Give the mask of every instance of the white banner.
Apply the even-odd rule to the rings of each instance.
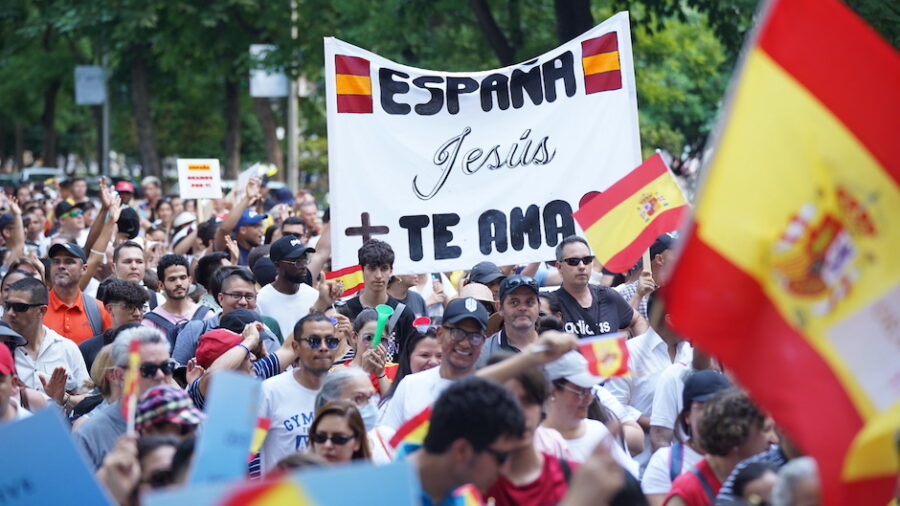
[[[222,189],[219,159],[177,159],[177,166],[179,181],[179,195],[184,199],[202,199],[206,198],[215,199],[222,198]]]
[[[566,44],[532,60],[502,69],[471,73],[447,73],[404,66],[334,38],[325,39],[331,215],[334,269],[357,264],[357,250],[369,236],[389,242],[396,253],[394,273],[418,273],[468,269],[483,259],[504,265],[554,259],[554,248],[565,236],[582,232],[571,216],[585,193],[604,190],[641,163],[636,99],[628,15],[622,12]]]

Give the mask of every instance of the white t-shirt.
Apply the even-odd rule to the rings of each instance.
[[[592,453],[596,446],[605,440],[608,445],[615,460],[633,475],[637,478],[639,475],[639,466],[637,462],[632,459],[610,434],[606,426],[601,422],[591,419],[585,419],[585,433],[580,437],[573,439],[566,439],[575,462],[584,462]]]
[[[85,382],[89,380],[89,375],[82,355],[77,345],[69,339],[65,338],[50,328],[43,326],[45,334],[35,361],[31,359],[24,346],[15,349],[15,362],[17,374],[21,381],[27,386],[44,394],[44,389],[40,380],[39,375],[49,380],[57,367],[62,367],[69,373],[65,389],[70,392],[82,393],[86,392]]]
[[[401,381],[389,402],[379,425],[385,425],[397,430],[406,422],[434,403],[442,392],[451,384],[452,380],[441,378],[440,373],[440,366],[404,377]]]
[[[691,370],[688,366],[676,363],[671,365],[659,375],[653,402],[652,412],[650,418],[650,425],[674,430],[676,418],[682,409],[683,400],[684,380]]]
[[[612,412],[619,420],[621,422],[636,421],[638,418],[637,413],[633,411],[629,411],[619,400],[615,398],[611,392],[604,387],[600,386],[594,389],[595,394],[602,405]]]
[[[671,447],[661,447],[652,456],[645,470],[641,480],[641,487],[644,494],[668,494],[672,484],[670,477],[671,457]],[[695,451],[688,445],[684,443],[681,471],[682,473],[692,467],[703,458],[703,455]]]
[[[273,469],[279,460],[285,456],[308,448],[308,432],[314,418],[314,407],[317,390],[312,390],[303,386],[294,378],[293,371],[287,371],[264,381],[262,386],[259,416],[267,418],[271,421],[271,425],[260,451],[261,472],[264,474]]]
[[[654,394],[659,376],[664,370],[674,363],[689,365],[692,359],[692,348],[687,342],[681,341],[676,346],[676,353],[674,361],[669,358],[668,345],[651,327],[647,332],[627,341],[629,375],[610,379],[605,386],[622,404],[633,407],[642,414],[649,417],[651,414]]]
[[[271,317],[278,322],[282,335],[286,340],[293,331],[294,324],[309,313],[309,309],[318,299],[318,291],[305,283],[301,283],[297,292],[291,295],[284,294],[275,289],[271,283],[261,288],[257,296],[257,311],[262,315]]]

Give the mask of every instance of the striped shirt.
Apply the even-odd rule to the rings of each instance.
[[[736,504],[737,499],[734,495],[734,483],[735,479],[748,465],[759,462],[771,464],[777,468],[782,467],[788,460],[779,446],[773,444],[769,450],[760,453],[750,457],[738,463],[726,479],[719,491],[714,504],[717,506],[727,506]]]
[[[280,373],[280,365],[278,357],[274,353],[253,362],[253,366],[256,377],[264,380]],[[200,390],[200,378],[196,378],[188,387],[187,392],[197,408],[201,410],[205,410],[205,398],[203,394]]]

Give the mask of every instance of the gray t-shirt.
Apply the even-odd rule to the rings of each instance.
[[[413,313],[416,317],[427,316],[427,310],[424,298],[418,293],[412,290],[408,290],[406,299],[397,299],[402,303],[406,305]]]
[[[112,449],[116,442],[126,432],[126,422],[122,413],[121,401],[106,406],[77,428],[72,434],[77,446],[81,447],[95,470],[99,469],[107,453]]]

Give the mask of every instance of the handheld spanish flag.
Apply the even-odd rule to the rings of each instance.
[[[680,187],[659,154],[656,154],[606,190],[587,201],[573,216],[585,232],[585,236],[600,263],[610,272],[626,272],[632,267],[658,236],[678,229],[689,208],[688,204]]]
[[[128,360],[128,367],[125,373],[123,392],[121,402],[123,417],[126,421],[126,434],[135,434],[135,419],[137,403],[137,382],[140,366],[140,355],[139,351],[140,341],[136,339],[130,342]]]
[[[588,369],[591,374],[605,378],[623,376],[629,373],[628,365],[629,353],[626,343],[628,334],[624,332],[618,332],[613,334],[590,337],[579,339],[579,350],[588,362]]]
[[[424,410],[403,424],[389,441],[390,446],[396,449],[402,444],[409,444],[418,446],[422,444],[428,431],[430,425],[431,407],[426,407]]]
[[[466,484],[455,489],[451,494],[454,506],[481,506],[485,504],[483,497],[478,489],[472,484]]]
[[[262,445],[265,440],[268,431],[271,423],[270,419],[262,417],[259,417],[252,437],[248,457],[248,463],[252,461],[259,452]]]
[[[835,0],[778,0],[767,3],[757,31],[745,49],[738,80],[732,83],[726,115],[717,136],[717,143],[677,265],[662,293],[674,328],[720,360],[784,430],[795,445],[817,460],[824,504],[886,504],[891,499],[899,469],[895,436],[900,423],[900,346],[897,319],[900,309],[900,146],[900,55],[845,5]]]
[[[326,273],[325,280],[334,280],[342,283],[344,287],[343,296],[348,296],[354,294],[364,288],[364,284],[362,272],[362,266],[357,265]]]

